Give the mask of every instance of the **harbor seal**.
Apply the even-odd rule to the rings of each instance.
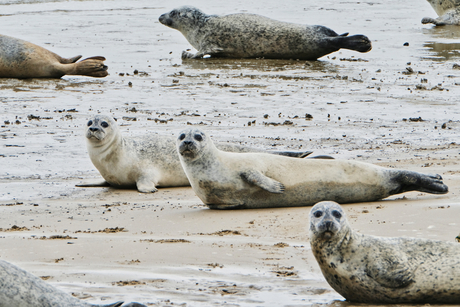
[[[377,304],[460,304],[460,244],[452,242],[447,242],[416,238],[394,237],[381,237],[366,235],[353,231],[349,226],[345,212],[337,203],[328,201],[319,203],[312,207],[310,214],[310,242],[312,251],[329,285],[349,301],[358,303]]]
[[[81,57],[81,55],[66,59],[44,48],[23,40],[3,35],[0,35],[0,78],[59,78],[65,75],[81,75],[95,77],[103,77],[108,76],[107,67],[103,62],[106,58],[99,56],[91,57],[77,62]]]
[[[442,194],[447,193],[448,189],[439,175],[430,176],[410,171],[385,168],[367,163],[354,161],[319,159],[293,159],[260,153],[236,153],[224,152],[216,148],[209,136],[198,129],[190,128],[180,133],[176,143],[182,165],[194,191],[204,204],[213,209],[259,208],[274,207],[305,206],[312,205],[321,200],[332,200],[343,203],[370,201],[378,200],[392,195],[415,190],[429,193]]]
[[[78,184],[79,187],[109,186],[121,188],[137,187],[138,191],[146,193],[157,191],[157,187],[166,187],[189,186],[190,184],[181,166],[175,146],[175,137],[161,136],[152,134],[130,138],[123,137],[116,123],[112,117],[104,115],[96,115],[87,122],[86,136],[88,153],[92,162],[105,180],[104,182]],[[219,144],[219,148],[226,151],[241,152],[269,152],[275,154],[301,158],[311,154],[311,151],[302,152],[280,151],[267,151],[260,149],[227,144]]]
[[[431,23],[437,26],[452,25],[460,25],[460,0],[427,0],[433,8],[439,17],[437,18],[424,17],[421,22],[424,24],[428,24]]]
[[[314,60],[343,48],[363,52],[371,51],[371,41],[364,35],[347,36],[348,33],[339,35],[327,27],[316,25],[311,26],[278,21],[259,15],[243,13],[222,16],[212,15],[207,15],[197,8],[189,6],[184,6],[161,15],[158,20],[164,25],[180,31],[194,48],[198,50],[197,54],[193,54],[183,51],[182,59],[191,58],[202,58],[205,54],[214,57],[284,59]]]
[[[63,306],[70,307],[89,307],[93,306],[108,307],[146,307],[145,305],[133,302],[122,306],[123,302],[117,302],[112,304],[96,305],[80,300],[67,293],[60,290],[47,283],[38,277],[4,260],[0,260],[0,307],[59,307]]]

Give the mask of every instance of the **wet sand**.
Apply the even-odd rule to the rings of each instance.
[[[368,2],[304,1],[301,6],[295,1],[255,3],[247,4],[216,1],[210,5],[200,1],[186,3],[215,14],[254,12],[280,20],[328,26],[339,33],[366,34],[373,42],[373,51],[364,54],[343,50],[313,62],[269,60],[227,60],[211,59],[181,62],[180,53],[191,47],[181,34],[160,24],[159,15],[185,3],[173,0],[166,5],[148,1],[24,1],[9,0],[0,5],[2,33],[30,41],[66,57],[103,55],[111,75],[103,79],[67,76],[57,80],[0,80],[0,162],[0,258],[14,263],[39,276],[46,276],[48,282],[89,302],[106,303],[118,300],[136,301],[153,306],[351,306],[326,283],[310,251],[308,237],[308,207],[228,211],[208,210],[189,188],[160,189],[156,194],[141,194],[134,190],[74,187],[83,180],[95,180],[100,177],[87,155],[83,133],[88,117],[97,113],[110,114],[117,118],[124,136],[151,133],[174,135],[189,125],[198,125],[218,140],[272,149],[311,150],[315,153],[428,173],[440,173],[451,190],[446,196],[412,192],[377,202],[345,205],[353,227],[363,233],[384,236],[421,237],[453,241],[459,233],[460,145],[458,139],[460,70],[453,65],[460,62],[459,27],[434,28],[420,23],[421,18],[436,15],[429,4],[422,0],[406,3],[398,1]]]

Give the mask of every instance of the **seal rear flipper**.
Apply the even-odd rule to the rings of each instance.
[[[110,185],[107,181],[103,180],[97,180],[99,181],[92,182],[88,181],[84,182],[79,183],[81,184],[77,184],[74,186],[79,187],[109,187]]]
[[[95,77],[104,77],[108,75],[107,71],[108,67],[104,64],[105,58],[100,56],[91,57],[73,64],[75,65],[73,71],[66,74],[71,75],[81,75]]]
[[[83,55],[77,55],[77,56],[70,58],[61,58],[61,61],[59,61],[63,64],[68,64],[77,62],[82,56]]]
[[[263,189],[267,191],[272,193],[281,194],[284,192],[285,188],[283,184],[262,174],[261,172],[254,170],[251,170],[240,173],[241,178],[245,181],[251,184],[258,186]]]
[[[304,158],[308,156],[314,152],[310,151],[301,152],[289,151],[271,151],[268,153],[284,156],[298,158]]]
[[[348,49],[356,51],[363,53],[370,51],[372,49],[372,45],[371,42],[368,37],[367,37],[363,35],[354,35],[352,36],[341,36],[335,37],[332,39],[336,40],[337,47],[340,48]]]
[[[433,175],[428,175],[410,171],[395,171],[397,172],[393,179],[401,185],[398,188],[390,192],[392,194],[397,194],[410,191],[417,191],[434,194],[445,194],[448,192],[448,188],[443,182],[441,176],[437,174]]]
[[[121,306],[122,307],[147,307],[146,305],[135,302],[130,302],[132,303],[129,303],[125,305]]]
[[[120,301],[115,303],[104,305],[94,305],[92,306],[105,307],[118,307],[123,306],[121,305],[125,302],[122,301]]]

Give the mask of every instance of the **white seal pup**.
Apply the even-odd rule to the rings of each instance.
[[[301,206],[307,206],[323,200],[332,200],[342,203],[347,203],[380,200],[391,195],[414,190],[423,192],[444,194],[449,190],[443,183],[440,175],[431,176],[404,170],[398,170],[381,167],[372,164],[354,161],[319,159],[290,159],[285,157],[258,153],[236,153],[224,152],[216,148],[211,139],[203,132],[198,129],[189,128],[179,134],[177,141],[177,148],[182,165],[194,191],[203,203],[214,209],[253,208]]]
[[[312,207],[310,214],[310,242],[312,251],[329,285],[349,301],[358,303],[377,304],[460,304],[460,244],[453,242],[447,242],[416,238],[392,237],[381,237],[366,235],[353,231],[349,226],[346,215],[341,206],[334,202],[327,201],[319,203]]]
[[[259,15],[243,13],[222,16],[212,15],[207,15],[197,8],[189,6],[184,6],[161,15],[159,19],[160,23],[181,32],[192,46],[199,51],[195,55],[184,51],[181,58],[202,58],[205,54],[214,57],[285,59],[314,60],[343,48],[366,53],[372,49],[370,40],[365,35],[356,35],[348,37],[348,33],[339,35],[327,27],[316,25],[304,25],[278,21]]]
[[[460,25],[460,0],[427,0],[433,8],[439,17],[437,18],[424,17],[421,22],[424,24],[428,24],[431,23],[437,26],[452,25]]]
[[[86,136],[88,153],[92,162],[106,182],[94,183],[84,183],[76,185],[82,187],[108,186],[124,188],[137,187],[138,191],[146,193],[157,191],[157,187],[166,187],[189,186],[190,184],[181,166],[175,145],[175,137],[148,135],[130,138],[122,136],[117,124],[112,117],[104,115],[98,115],[91,118],[87,123]],[[260,149],[227,144],[219,144],[221,150],[240,152],[250,151],[255,152],[268,152],[276,154],[302,158],[312,153],[311,152],[267,151]]]
[[[76,298],[71,295],[60,290],[47,283],[38,277],[4,260],[0,260],[0,307],[89,307],[94,306],[107,307],[146,307],[145,305],[133,302],[122,306],[123,302],[119,302],[111,304],[101,305],[96,305],[85,302]]]
[[[91,57],[78,62],[81,57],[81,55],[66,59],[44,48],[23,40],[3,35],[0,35],[0,78],[59,78],[65,75],[81,75],[95,77],[103,77],[108,76],[107,67],[103,62],[106,58],[99,56]]]

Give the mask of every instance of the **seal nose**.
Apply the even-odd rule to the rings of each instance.
[[[190,141],[183,141],[183,144],[187,146],[189,146],[193,143]]]
[[[165,18],[165,14],[162,14],[159,18],[159,22],[163,24],[165,22],[163,22]]]
[[[332,227],[332,221],[326,221],[325,223],[325,227],[327,231],[330,231]]]
[[[100,131],[99,130],[99,128],[95,127],[91,127],[88,129],[92,132]]]

